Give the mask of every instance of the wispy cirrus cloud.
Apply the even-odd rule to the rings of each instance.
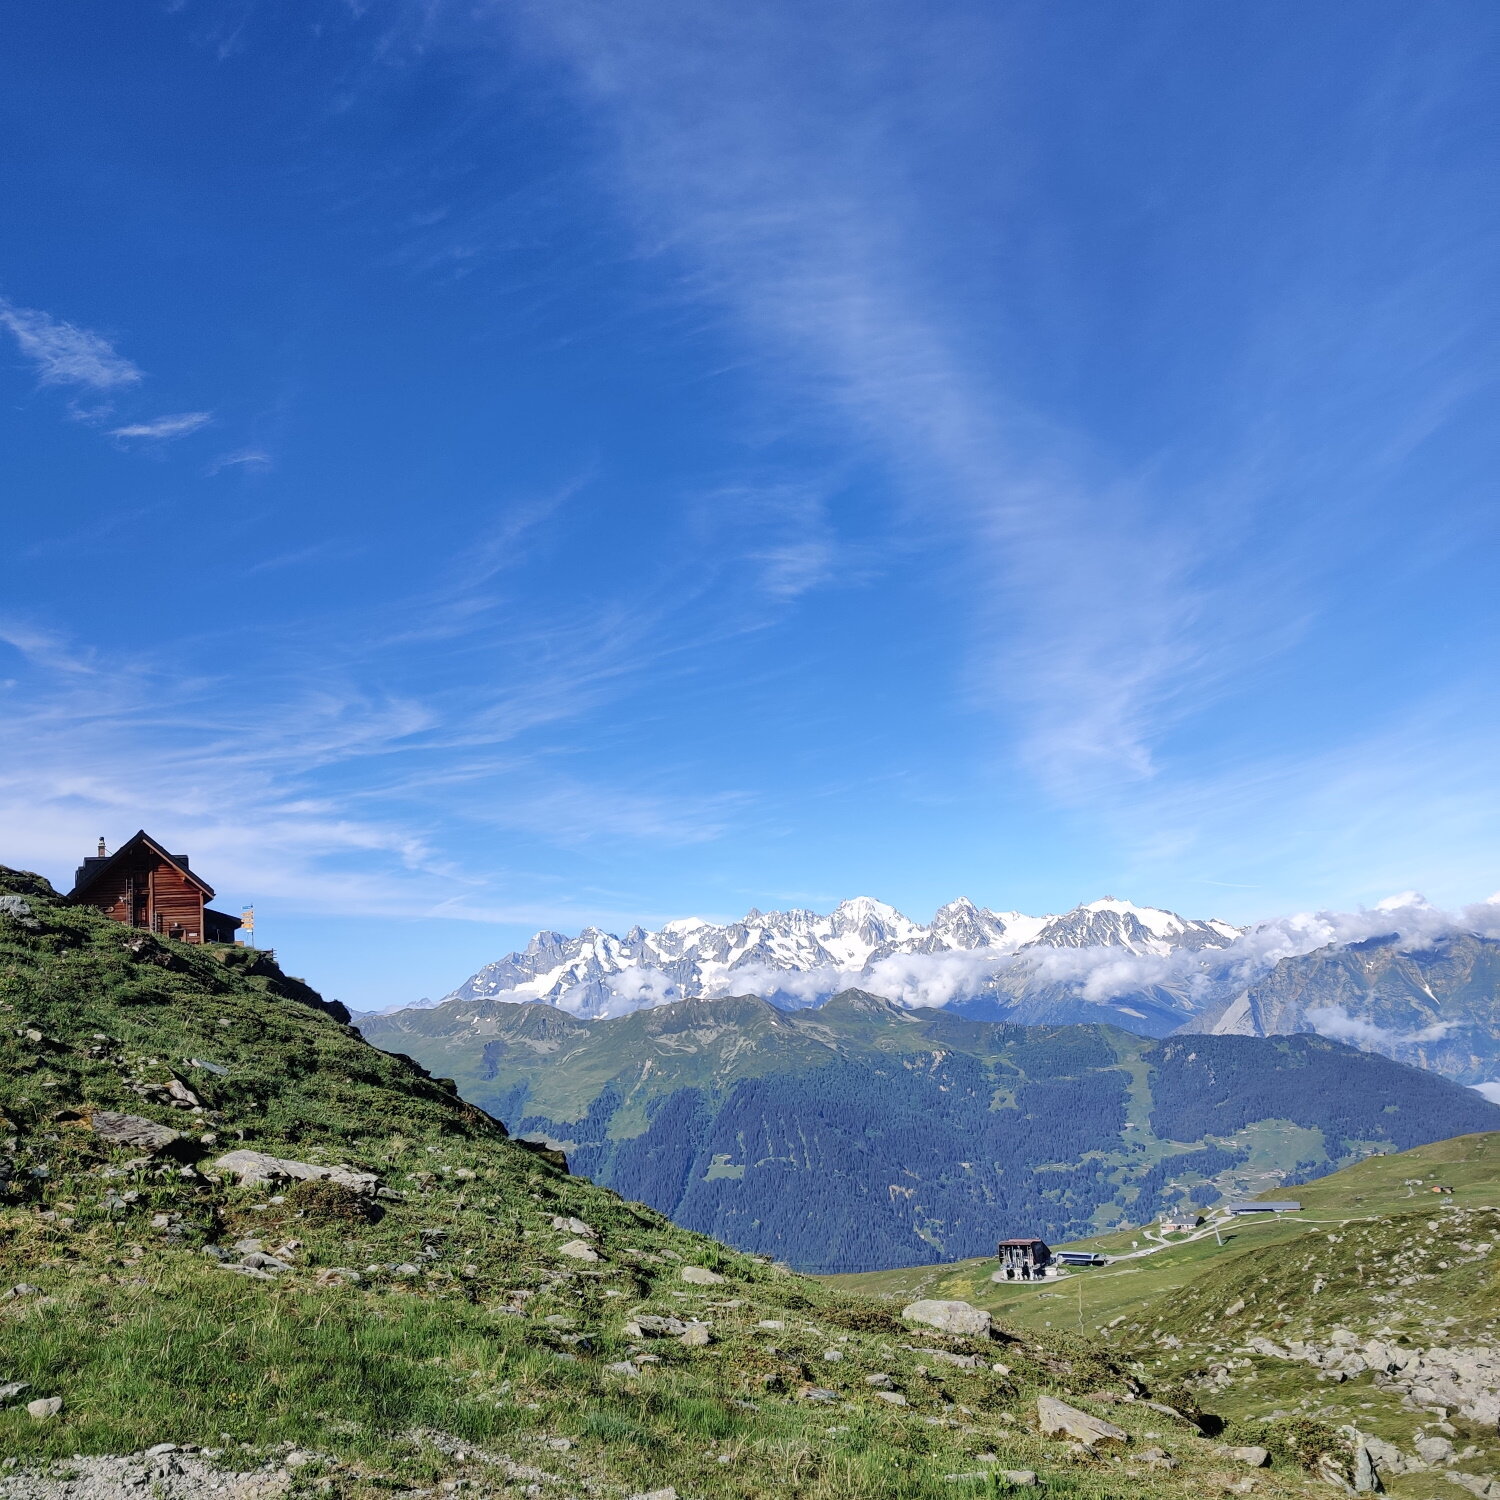
[[[257,447],[247,447],[226,453],[214,459],[205,469],[205,473],[209,478],[231,468],[261,469],[270,468],[273,464],[273,458],[267,450]]]
[[[946,211],[922,186],[955,117],[998,130],[986,156],[1000,179],[1008,174],[994,100],[1007,42],[1000,24],[951,14],[920,27],[888,5],[852,16],[840,5],[749,11],[641,1],[566,0],[522,9],[531,41],[565,63],[614,131],[613,182],[649,253],[678,262],[687,294],[721,308],[775,371],[773,379],[790,402],[838,422],[886,461],[905,499],[897,529],[948,548],[955,586],[973,599],[970,690],[976,701],[1020,715],[1019,754],[1056,790],[1151,776],[1155,741],[1226,676],[1287,643],[1270,618],[1272,581],[1261,578],[1259,597],[1238,587],[1213,508],[1166,519],[1144,475],[1098,472],[1088,440],[1024,399],[999,362],[976,347],[971,304],[945,283],[934,241]],[[771,588],[793,595],[828,573],[838,540],[826,532],[761,552]]]
[[[19,307],[7,301],[0,301],[0,326],[10,332],[23,356],[33,363],[41,385],[74,386],[102,393],[135,385],[143,379],[143,372],[101,335],[53,317],[41,310]]]
[[[110,435],[116,438],[128,440],[166,441],[186,436],[197,431],[212,422],[214,415],[210,412],[199,411],[166,415],[145,421],[127,424],[111,430]]]

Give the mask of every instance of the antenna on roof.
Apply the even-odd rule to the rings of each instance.
[[[101,836],[98,841],[98,857],[107,857],[105,839]]]

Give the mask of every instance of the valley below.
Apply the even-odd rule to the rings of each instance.
[[[1037,1234],[1056,1242],[1153,1220],[1177,1204],[1208,1205],[1321,1174],[1377,1150],[1399,1150],[1440,1138],[1500,1126],[1500,1106],[1439,1076],[1314,1035],[1145,1038],[1111,1025],[1024,1026],[976,1020],[947,1010],[908,1009],[860,991],[848,991],[816,1009],[787,1012],[756,997],[684,1001],[605,1021],[583,1021],[551,1006],[480,1000],[362,1020],[363,1033],[378,1045],[411,1055],[517,1131],[564,1151],[575,1169],[702,1232],[812,1272],[870,1270],[978,1255],[1005,1234]]]

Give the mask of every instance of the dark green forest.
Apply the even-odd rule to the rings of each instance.
[[[557,1119],[525,1108],[527,1084],[512,1085],[507,1117],[518,1132],[564,1143],[574,1169],[697,1230],[820,1273],[890,1267],[990,1253],[998,1237],[1035,1233],[1055,1244],[1121,1223],[1147,1224],[1178,1203],[1208,1206],[1227,1193],[1297,1181],[1376,1149],[1395,1150],[1500,1124],[1497,1106],[1439,1077],[1311,1035],[1277,1038],[1195,1037],[1140,1044],[1138,1055],[1149,1093],[1143,1118],[1130,1121],[1131,1077],[1104,1028],[973,1027],[990,1033],[985,1056],[950,1050],[837,1059],[820,1067],[734,1078],[721,1087],[677,1087],[649,1099],[645,1131],[612,1135],[626,1097],[616,1082],[604,1087],[579,1119]],[[1257,1143],[1264,1156],[1267,1131],[1286,1136],[1277,1179],[1257,1175],[1246,1127],[1263,1126]]]

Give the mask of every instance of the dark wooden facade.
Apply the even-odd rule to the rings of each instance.
[[[997,1248],[1001,1271],[1007,1280],[1030,1280],[1045,1277],[1045,1269],[1052,1259],[1052,1254],[1045,1242],[1038,1238],[1017,1238],[1000,1242]]]
[[[190,870],[187,856],[173,855],[142,830],[111,855],[105,855],[102,839],[99,856],[86,858],[77,871],[69,900],[95,907],[112,919],[176,940],[192,943],[233,942],[239,919],[213,910],[205,904],[215,896],[212,888]]]

